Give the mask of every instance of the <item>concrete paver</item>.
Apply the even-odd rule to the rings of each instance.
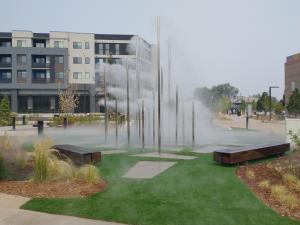
[[[132,167],[131,167],[123,177],[125,178],[140,179],[150,179],[158,175],[171,167],[177,163],[175,162],[166,162],[161,161],[157,162],[153,161],[139,161]]]
[[[188,156],[176,154],[168,153],[161,153],[155,152],[151,152],[149,153],[142,153],[133,155],[131,156],[140,157],[149,157],[160,158],[173,159],[188,160],[192,160],[198,158],[194,156]]]

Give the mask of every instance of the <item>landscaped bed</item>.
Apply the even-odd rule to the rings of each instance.
[[[149,180],[142,179],[138,180],[121,178],[129,169],[139,161],[144,160],[161,160],[157,158],[145,158],[133,157],[127,154],[105,155],[102,162],[97,166],[101,171],[103,178],[107,181],[108,185],[104,191],[84,198],[57,199],[41,198],[35,198],[25,204],[22,208],[32,210],[58,214],[70,215],[102,220],[119,222],[127,224],[158,225],[248,225],[293,225],[300,224],[300,222],[278,214],[260,201],[236,175],[236,167],[223,167],[212,162],[212,154],[197,154],[198,158],[191,160],[178,160],[176,165],[157,176]]]
[[[282,215],[289,216],[300,220],[300,152],[295,152],[286,156],[267,162],[242,166],[237,170],[237,174],[263,202],[270,207]]]
[[[27,197],[35,197],[58,198],[65,198],[86,196],[102,191],[106,187],[106,183],[102,180],[95,184],[87,184],[84,180],[61,181],[49,181],[40,183],[36,183],[27,179],[26,181],[0,181],[0,192],[3,193],[17,195]]]

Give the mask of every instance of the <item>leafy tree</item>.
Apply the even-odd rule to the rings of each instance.
[[[200,88],[196,88],[194,92],[194,97],[200,100],[205,106],[210,107],[212,106],[213,99],[213,95],[212,94],[211,89],[210,89],[206,87],[202,87]]]
[[[241,112],[245,112],[246,107],[246,103],[245,100],[242,99],[240,106],[240,110]]]
[[[268,96],[267,92],[263,92],[261,96],[259,98],[257,102],[257,111],[261,112],[263,111],[266,115],[267,110],[268,112],[269,106],[269,94]]]
[[[274,111],[276,115],[281,115],[282,111],[283,113],[284,107],[282,103],[283,102],[278,102],[274,105],[273,109],[274,107]]]
[[[297,116],[300,112],[300,94],[298,90],[299,89],[295,89],[292,93],[289,99],[289,101],[287,105],[287,109],[290,114],[294,114],[296,118]]]
[[[5,126],[9,125],[11,121],[10,114],[10,109],[9,100],[7,96],[4,96],[1,101],[0,104],[0,124],[1,126]]]
[[[218,112],[227,113],[229,109],[230,109],[232,104],[230,100],[227,96],[221,96],[219,99],[217,104],[216,105],[216,109],[214,109]]]
[[[224,83],[226,84],[222,84],[215,86],[213,86],[211,90],[213,96],[215,96],[218,100],[221,96],[225,96],[230,99],[237,95],[239,91],[238,88],[235,87],[230,85],[229,83]]]
[[[252,104],[252,110],[255,111],[257,110],[257,103],[254,99],[251,104]]]

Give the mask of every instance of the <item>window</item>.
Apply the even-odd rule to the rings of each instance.
[[[10,80],[11,78],[11,71],[5,71],[1,73],[1,75],[0,79],[5,80]]]
[[[104,44],[99,44],[99,53],[100,55],[104,55]]]
[[[17,40],[17,47],[26,47],[26,40]]]
[[[82,73],[80,72],[73,72],[73,79],[82,79]]]
[[[27,79],[27,71],[25,70],[18,70],[17,73],[17,83],[26,83]]]
[[[39,43],[37,42],[35,47],[40,48],[45,48],[45,44],[43,43]]]
[[[116,55],[120,55],[120,45],[119,44],[115,44],[115,53]]]
[[[73,42],[73,49],[82,49],[82,43],[80,42]]]
[[[90,58],[89,57],[85,57],[85,64],[90,64]]]
[[[90,79],[90,73],[89,72],[85,72],[85,79]]]
[[[55,64],[63,64],[64,58],[63,56],[55,56]]]
[[[89,43],[90,42],[85,42],[85,49],[89,49],[90,48]]]
[[[54,41],[54,48],[64,48],[64,42],[62,41]]]
[[[62,72],[56,72],[55,74],[55,78],[61,80],[65,79],[64,78],[64,73]]]
[[[4,63],[11,63],[11,56],[5,56],[1,58],[1,62]]]
[[[17,55],[17,65],[26,65],[27,63],[27,59],[26,55]]]
[[[82,64],[82,58],[80,57],[73,57],[73,64]]]
[[[294,91],[296,87],[296,83],[295,82],[291,82],[291,91]]]
[[[107,54],[108,56],[109,52],[109,44],[105,44],[105,54]]]

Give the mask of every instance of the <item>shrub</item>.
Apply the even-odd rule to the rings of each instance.
[[[289,185],[293,185],[297,183],[298,180],[296,176],[291,174],[284,174],[283,177],[284,182]]]
[[[266,189],[268,189],[270,186],[270,181],[268,180],[264,180],[260,182],[258,186],[261,188]]]
[[[7,133],[5,132],[3,136],[0,136],[0,152],[1,150],[4,151],[9,151],[13,149],[13,145],[11,139]]]
[[[56,150],[51,149],[52,145],[53,144],[49,144],[52,143],[51,139],[46,138],[34,143],[33,161],[34,165],[34,179],[35,181],[40,182],[47,180],[49,175],[50,169],[50,165],[52,160],[55,160],[56,156],[52,153]]]
[[[86,181],[89,184],[94,184],[98,182],[99,182],[100,178],[98,170],[94,165],[84,165],[80,167],[77,173],[77,177],[82,179]]]
[[[288,193],[288,194],[281,196],[280,200],[279,200],[282,204],[291,209],[294,209],[297,205],[297,197],[295,195]]]
[[[281,185],[274,185],[276,186],[271,187],[271,194],[274,198],[278,199],[278,200],[282,198],[282,196],[286,195],[287,193],[287,191],[285,187]]]
[[[57,160],[51,160],[49,166],[49,179],[54,180],[70,180],[74,178],[75,176],[74,169],[71,165],[71,164],[65,161],[56,159]]]
[[[249,179],[254,179],[255,177],[255,175],[253,171],[249,169],[247,170],[246,171],[246,177]]]
[[[0,154],[0,180],[2,180],[6,178],[7,176],[7,172],[4,160],[2,156]]]
[[[0,104],[0,125],[2,126],[6,126],[10,124],[11,122],[10,111],[9,100],[7,96],[4,96],[1,101]]]

